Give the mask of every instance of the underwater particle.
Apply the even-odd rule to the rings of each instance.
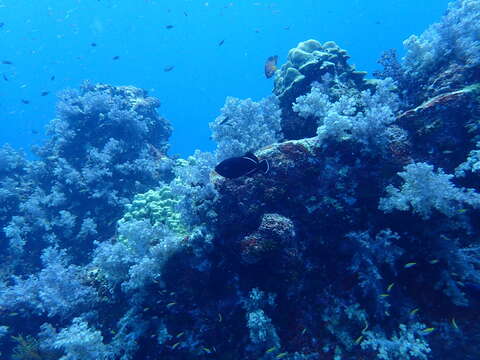
[[[4,24],[4,22],[0,22],[0,28],[3,28]]]
[[[404,268],[410,268],[416,265],[416,262],[410,262],[406,264],[405,263]]]
[[[164,67],[163,71],[165,72],[169,72],[173,70],[175,67],[174,65],[171,65]]]
[[[188,15],[188,13],[184,11],[183,13],[186,18]]]
[[[121,57],[117,55],[117,56],[112,57],[112,60],[117,60]]]
[[[7,78],[6,74],[2,74],[2,76],[4,80],[5,81],[9,81],[8,76]]]
[[[54,76],[56,75],[52,75],[50,78],[51,81],[54,81],[56,77]]]
[[[30,101],[25,99],[21,99],[21,103],[24,104],[30,104]]]
[[[37,129],[33,129],[32,128],[31,133],[35,135],[39,134],[39,131]]]
[[[98,45],[94,42],[93,42],[89,44],[91,45],[89,46],[93,47],[96,47]]]
[[[274,74],[277,69],[277,65],[278,57],[279,56],[275,55],[267,58],[264,65],[264,71],[266,78],[271,78]]]
[[[49,95],[50,92],[48,91],[44,91],[40,93],[41,96],[45,96]]]
[[[237,178],[243,176],[248,176],[252,175],[258,171],[263,171],[261,172],[267,173],[269,169],[269,165],[266,159],[260,161],[253,153],[249,152],[241,157],[234,157],[226,159],[221,162],[215,167],[215,171],[220,175],[226,178],[232,179]]]
[[[286,30],[290,30],[290,26],[284,26],[284,28],[282,29]]]
[[[172,29],[173,27],[174,29],[174,25],[168,24],[170,25],[166,25],[165,28],[168,30]]]
[[[225,40],[223,38],[218,44],[218,46],[222,46],[224,44]]]
[[[13,65],[13,62],[12,62],[8,60],[2,60],[2,64],[7,65]]]

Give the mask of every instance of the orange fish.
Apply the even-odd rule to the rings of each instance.
[[[265,61],[264,70],[266,78],[271,78],[274,74],[277,69],[277,63],[278,57],[276,54],[275,56],[271,56]]]

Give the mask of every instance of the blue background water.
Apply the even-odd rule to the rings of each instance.
[[[160,113],[171,121],[174,127],[171,153],[186,156],[196,149],[209,150],[213,148],[208,123],[216,117],[227,95],[258,99],[270,94],[273,84],[263,76],[263,62],[269,55],[278,54],[280,64],[285,61],[288,50],[301,41],[312,38],[322,41],[334,40],[351,54],[351,61],[360,70],[372,71],[378,68],[376,62],[382,51],[394,47],[401,51],[402,41],[411,34],[419,34],[430,24],[438,20],[447,7],[448,0],[399,0],[395,1],[353,0],[322,1],[318,0],[274,1],[121,0],[48,1],[44,0],[0,0],[0,21],[5,24],[0,30],[1,60],[11,61],[14,65],[1,65],[0,70],[9,80],[0,79],[0,144],[6,142],[26,149],[43,138],[44,126],[55,114],[55,93],[67,87],[76,87],[85,79],[117,85],[133,85],[147,89],[162,102]],[[162,70],[167,66],[175,66],[169,73]],[[40,96],[42,91],[50,91],[48,96]],[[29,100],[30,104],[22,104],[21,99]],[[174,25],[173,29],[166,29],[166,25]]]

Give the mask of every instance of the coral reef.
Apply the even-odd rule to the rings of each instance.
[[[212,138],[217,143],[217,147],[216,151],[217,161],[221,161],[227,158],[237,156],[241,156],[247,152],[252,151],[267,145],[277,142],[282,139],[282,130],[280,124],[281,120],[277,97],[271,96],[258,102],[254,102],[250,99],[242,100],[228,96],[221,111],[222,114],[209,124],[212,131]]]
[[[353,87],[360,90],[365,90],[368,86],[364,78],[365,72],[356,71],[354,67],[346,63],[349,57],[346,51],[340,48],[332,41],[322,44],[312,39],[300,43],[288,52],[288,59],[275,74],[275,84],[273,92],[278,97],[282,114],[282,130],[286,139],[299,139],[313,136],[317,127],[314,120],[297,117],[292,111],[292,103],[300,96],[306,93],[314,81],[319,81],[328,73],[332,78],[332,82],[329,86],[335,89],[346,87]]]
[[[9,252],[14,254],[21,260],[27,251],[37,255],[43,245],[73,246],[78,242],[82,243],[82,251],[76,250],[72,255],[80,257],[90,250],[94,240],[108,239],[115,233],[115,222],[136,193],[148,190],[162,180],[171,180],[172,161],[166,157],[167,141],[171,131],[170,123],[157,115],[158,100],[147,96],[145,91],[132,87],[115,87],[101,84],[95,85],[86,83],[78,90],[68,90],[61,94],[57,109],[57,117],[49,125],[48,131],[49,137],[45,144],[35,150],[39,160],[29,162],[22,160],[8,148],[3,148],[2,157],[11,169],[3,180],[5,187],[1,194],[7,199],[9,218],[2,216],[0,239],[8,244]]]
[[[288,62],[276,73],[275,96],[257,102],[228,98],[220,116],[210,125],[218,147],[214,153],[197,151],[186,159],[170,159],[166,153],[170,125],[155,113],[158,102],[137,88],[87,84],[79,90],[63,93],[45,145],[37,150],[40,159],[30,161],[7,146],[0,149],[0,250],[0,341],[2,356],[55,359],[226,359],[264,360],[363,359],[430,359],[471,360],[480,358],[478,313],[480,286],[479,146],[480,142],[477,43],[476,35],[459,31],[458,25],[478,31],[479,1],[460,0],[451,5],[444,19],[420,37],[409,39],[405,62],[397,63],[393,52],[384,56],[381,80],[367,81],[347,63],[348,55],[331,41],[323,45],[311,39],[290,50]],[[259,159],[268,161],[270,170],[228,180],[213,171],[218,160],[252,150]],[[448,77],[454,69],[460,76]]]

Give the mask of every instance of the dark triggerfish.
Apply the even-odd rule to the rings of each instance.
[[[277,69],[277,65],[278,57],[277,55],[273,56],[268,57],[266,61],[265,60],[264,70],[266,78],[271,78],[274,74]]]
[[[267,173],[269,169],[269,165],[266,159],[259,161],[257,157],[253,153],[249,152],[241,157],[234,157],[226,159],[221,162],[215,167],[215,171],[222,176],[230,179],[237,178],[243,176],[250,176],[259,171]]]

